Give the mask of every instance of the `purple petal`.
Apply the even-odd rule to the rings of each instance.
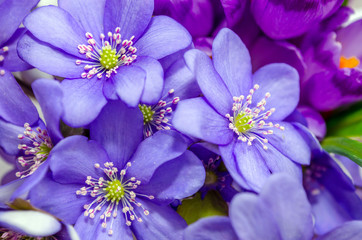
[[[44,210],[52,214],[61,219],[65,222],[69,224],[74,224],[80,215],[82,215],[84,210],[83,205],[91,202],[94,200],[90,197],[77,195],[76,192],[78,190],[86,184],[61,184],[56,182],[52,180],[52,179],[49,173],[44,179],[31,190],[29,196],[31,201],[34,206]],[[45,198],[48,201],[44,201]]]
[[[145,84],[143,93],[141,98],[141,102],[147,104],[153,104],[157,103],[160,99],[163,88],[163,79],[164,75],[162,67],[160,63],[156,60],[150,57],[138,57],[136,62],[131,65],[136,66],[137,66],[143,69],[146,73]]]
[[[209,103],[223,116],[231,112],[232,107],[233,99],[227,87],[224,83],[223,80],[216,71],[214,67],[210,58],[204,53],[198,50],[189,50],[185,55],[185,59],[186,63],[190,69],[195,75],[198,83],[202,92],[205,96]]]
[[[319,112],[310,107],[304,106],[300,106],[302,107],[298,107],[298,109],[305,118],[307,122],[309,130],[314,134],[315,134],[318,139],[323,139],[326,134],[326,125],[325,121]]]
[[[24,131],[24,127],[22,126],[20,127],[4,121],[0,119],[0,145],[4,150],[7,154],[14,155],[15,155],[19,152],[18,145],[22,142],[18,139],[18,135],[23,133]]]
[[[150,24],[141,38],[134,44],[137,49],[137,55],[142,56],[149,56],[154,58],[159,59],[176,52],[189,46],[191,42],[191,37],[185,28],[184,28],[178,23],[174,20],[168,17],[164,16],[156,16],[151,19]]]
[[[0,46],[2,46],[6,41],[10,39],[10,38],[18,28],[23,19],[30,11],[40,0],[8,0],[0,2],[0,23],[1,21],[0,30]]]
[[[170,130],[171,131],[159,131],[150,137],[141,142],[138,147],[130,161],[133,165],[127,171],[127,176],[135,177],[143,183],[149,182],[155,171],[163,164],[178,157],[183,154],[186,150],[187,146],[182,136],[178,133],[174,131]]]
[[[30,100],[24,93],[21,88],[12,75],[9,71],[5,71],[4,75],[0,74],[0,79],[2,86],[0,89],[0,114],[2,119],[9,122],[17,125],[22,126],[27,122],[31,125],[38,121],[38,114],[36,108]]]
[[[253,104],[255,107],[257,103],[265,97],[265,94],[269,92],[271,95],[266,101],[265,112],[272,108],[276,109],[274,113],[269,117],[269,120],[282,120],[293,112],[297,105],[299,101],[299,77],[297,71],[293,68],[288,65],[275,63],[267,65],[259,69],[253,76],[253,84],[257,84],[261,87],[257,90],[256,90],[253,96]]]
[[[93,36],[98,37],[102,33],[104,33],[103,26],[103,19],[105,4],[106,0],[59,0],[58,3],[59,7],[65,10],[72,15],[72,16],[80,25],[86,32],[90,32]]]
[[[136,207],[134,210],[138,216],[142,216],[143,223],[135,222],[131,227],[133,232],[137,239],[142,240],[154,240],[165,239],[182,240],[183,229],[187,226],[185,221],[178,213],[168,206],[160,206],[152,202],[152,200],[138,200],[143,206],[146,209],[150,212],[148,216],[144,216],[142,208]]]
[[[144,185],[143,184],[138,188],[140,193],[154,196],[157,200],[161,200],[170,203],[175,199],[182,199],[192,195],[198,191],[203,186],[205,179],[205,170],[203,165],[199,158],[198,158],[190,151],[186,151],[183,155],[173,160],[167,162],[157,168],[148,184]]]
[[[120,31],[123,39],[129,39],[133,36],[135,37],[136,41],[140,38],[142,34],[151,20],[154,5],[152,0],[137,1],[121,0],[106,0],[105,8],[104,13],[104,24],[105,32],[113,32],[118,27],[120,27]]]
[[[84,71],[83,67],[76,65],[76,58],[73,56],[57,50],[51,46],[43,42],[40,42],[28,32],[19,40],[18,47],[18,53],[20,58],[44,72],[54,75],[63,77],[74,78],[79,78]]]
[[[247,2],[242,0],[221,0],[221,3],[223,7],[225,14],[226,19],[229,27],[232,27],[240,21],[244,11]]]
[[[337,240],[335,239],[342,240],[358,240],[362,238],[362,221],[350,221],[334,229],[328,233],[322,236],[317,238],[317,240]]]
[[[275,39],[284,39],[298,36],[304,33],[320,22],[321,20],[335,12],[340,7],[344,0],[338,0],[324,1],[318,0],[308,1],[299,1],[277,0],[270,1],[268,0],[257,0],[251,2],[251,10],[257,23],[268,36]]]
[[[235,233],[232,226],[229,217],[214,216],[216,217],[211,217],[203,218],[192,224],[187,227],[184,232],[184,240],[218,240],[222,239],[233,240],[239,240]]]
[[[103,228],[101,224],[105,220],[101,220],[99,213],[95,215],[95,218],[93,219],[86,217],[82,214],[78,219],[75,225],[76,230],[82,240],[111,240],[116,239],[129,240],[133,240],[132,233],[129,227],[125,224],[125,219],[122,212],[120,210],[116,218],[111,217],[112,225],[108,221],[106,228]],[[108,233],[111,228],[114,234],[110,235]],[[106,220],[109,221],[109,219]]]
[[[236,34],[232,31],[224,27],[218,34],[213,42],[212,53],[213,62],[216,70],[220,75],[225,84],[232,95],[238,97],[243,94],[244,96],[248,93],[251,88],[251,69],[252,71],[250,56],[248,50],[244,44]]]
[[[8,47],[8,51],[5,53],[3,53],[4,58],[3,62],[0,62],[0,66],[12,72],[17,71],[24,71],[29,69],[33,67],[32,66],[20,59],[17,52],[17,46],[18,42],[23,35],[26,31],[26,29],[24,28],[21,28],[17,29],[13,36],[1,47],[5,47],[4,46]]]
[[[285,122],[278,123],[286,129],[284,131],[277,129],[274,130],[273,134],[264,136],[269,140],[267,146],[270,144],[278,151],[286,157],[295,162],[301,164],[305,165],[309,165],[311,156],[310,149],[307,143],[299,133],[293,126],[292,124]],[[279,122],[273,122],[275,124]]]
[[[230,143],[233,137],[233,132],[228,128],[229,122],[226,118],[221,116],[212,109],[208,103],[202,98],[192,98],[194,99],[189,99],[179,102],[176,110],[173,117],[172,121],[174,126],[178,131],[196,138],[199,138],[212,143],[224,145]]]
[[[40,212],[31,210],[30,211],[22,210],[14,211],[4,211],[0,212],[0,224],[1,226],[23,234],[27,235],[40,237],[49,236],[54,234],[61,230],[61,223],[53,217],[45,213]]]
[[[5,203],[11,202],[10,199],[12,195],[18,187],[22,185],[25,180],[26,179],[17,179],[7,184],[3,185],[0,186],[0,208],[8,208],[8,205]]]
[[[130,108],[120,101],[109,101],[97,118],[90,126],[90,138],[96,140],[106,150],[111,161],[116,163],[116,167],[122,167],[130,158],[143,138],[143,116],[141,112],[138,108]]]
[[[27,29],[38,39],[66,52],[74,56],[81,56],[78,49],[78,44],[86,44],[85,30],[81,28],[75,19],[67,12],[61,8],[54,6],[45,6],[47,7],[42,7],[35,10],[29,15],[24,19],[24,24]]]
[[[62,102],[63,94],[62,90],[61,90],[59,82],[47,79],[39,79],[32,84],[32,88],[34,92],[35,96],[39,103],[41,107],[47,126],[47,131],[52,140],[52,142],[54,145],[63,138],[59,127],[60,123],[60,119],[63,113],[63,106]]]
[[[78,127],[86,125],[92,122],[98,115],[101,111],[104,106],[106,105],[107,101],[103,94],[102,87],[102,81],[95,77],[91,79],[74,79],[70,80],[66,79],[62,81],[61,88],[64,94],[63,100],[64,110],[64,114],[63,118],[65,122],[69,125],[73,127]]]
[[[105,151],[96,141],[87,139],[85,136],[74,136],[68,137],[59,142],[51,151],[50,156],[50,167],[53,173],[53,179],[58,182],[67,184],[70,183],[82,184],[87,180],[87,176],[97,177],[102,171],[94,167],[94,163],[99,163],[102,167],[104,163],[108,161],[108,157]]]
[[[144,88],[146,76],[146,71],[145,71],[139,67],[135,66],[125,66],[120,68],[120,69],[113,77],[114,82],[117,93],[121,100],[125,102],[128,106],[132,107],[136,107],[138,105],[142,95]]]
[[[362,26],[362,20],[358,20],[347,26],[337,31],[337,41],[342,44],[341,55],[347,58],[353,57],[357,57],[358,59],[362,59],[362,52],[360,48],[360,44],[362,40],[362,35],[360,31],[360,30]]]

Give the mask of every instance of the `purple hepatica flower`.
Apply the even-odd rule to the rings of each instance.
[[[73,224],[82,239],[132,239],[132,233],[139,239],[181,239],[182,229],[186,226],[186,222],[173,210],[167,205],[175,199],[181,199],[195,193],[203,184],[205,177],[204,169],[199,159],[187,149],[187,145],[176,131],[161,131],[148,138],[139,144],[142,139],[142,128],[140,124],[142,117],[134,119],[136,123],[122,120],[139,114],[139,109],[129,108],[119,101],[108,103],[90,129],[91,138],[98,139],[100,143],[82,136],[73,136],[65,139],[53,149],[52,157],[61,161],[51,161],[50,166],[52,172],[30,192],[30,200],[34,205],[50,212],[68,223]],[[107,118],[108,114],[112,114],[113,118]],[[54,197],[49,199],[49,195]],[[45,196],[48,200],[44,201]]]
[[[362,201],[358,196],[350,178],[346,175],[338,164],[334,161],[330,155],[322,150],[314,152],[311,164],[305,171],[304,184],[310,202],[312,206],[312,210],[315,221],[315,233],[321,235],[326,233],[348,221],[355,220],[362,220]]]
[[[14,240],[23,239],[46,240],[55,240],[59,239],[66,240],[80,240],[77,234],[72,226],[63,224],[49,214],[37,211],[29,210],[9,210],[7,211],[0,211],[0,238]]]
[[[304,0],[253,0],[251,3],[251,7],[255,20],[263,31],[270,37],[276,39],[284,39],[298,36],[306,32],[325,18],[332,14],[340,7],[344,0],[310,0],[312,1]]]
[[[230,205],[229,212],[230,218],[224,217],[211,217],[202,219],[195,223],[190,225],[184,232],[184,240],[207,240],[226,239],[235,240],[240,239],[244,240],[249,239],[273,239],[288,240],[293,239],[304,240],[308,240],[312,239],[313,233],[313,224],[311,212],[311,208],[301,184],[295,179],[284,174],[277,174],[272,176],[263,187],[259,196],[251,193],[241,193],[235,196]]]
[[[302,102],[311,106],[319,111],[327,111],[332,110],[344,104],[347,104],[362,99],[362,72],[360,62],[362,55],[360,44],[362,38],[362,34],[359,34],[362,26],[362,20],[357,21],[343,28],[338,29],[342,23],[346,20],[351,12],[350,8],[341,8],[338,12],[317,26],[308,34],[304,37],[301,48],[307,66],[302,85]]]
[[[8,156],[16,156],[17,160],[17,164],[20,170],[16,172],[16,176],[22,179],[8,184],[17,188],[12,197],[12,199],[25,193],[43,177],[48,169],[49,161],[46,161],[51,153],[52,149],[63,137],[59,129],[60,118],[62,113],[62,107],[61,103],[62,93],[58,82],[46,80],[45,79],[36,81],[32,86],[36,97],[42,109],[47,126],[39,118],[37,110],[30,100],[24,93],[10,72],[6,72],[0,79],[4,86],[0,90],[0,145]],[[23,182],[20,188],[17,182]]]
[[[0,1],[0,67],[0,75],[4,75],[6,70],[11,71],[23,71],[32,67],[23,61],[19,58],[16,49],[17,43],[20,38],[24,33],[27,30],[23,28],[18,28],[23,19],[30,11],[40,0],[8,0],[6,1]]]
[[[176,129],[186,134],[218,145],[225,165],[236,182],[244,188],[258,191],[269,175],[275,172],[285,172],[295,177],[301,181],[302,175],[300,164],[309,164],[310,158],[309,148],[293,125],[282,120],[294,111],[299,99],[299,84],[297,71],[286,64],[273,64],[265,66],[252,75],[251,70],[250,58],[247,49],[239,38],[231,30],[223,29],[214,40],[212,60],[205,54],[197,50],[192,50],[185,54],[187,65],[195,73],[199,86],[205,97],[180,101],[174,115],[173,122]],[[271,122],[266,122],[267,118]]]
[[[191,43],[191,37],[183,27],[171,18],[163,16],[152,17],[153,7],[153,0],[140,1],[122,0],[93,0],[89,1],[77,0],[64,0],[59,2],[59,7],[49,6],[37,9],[24,20],[24,24],[30,32],[21,39],[18,45],[18,53],[24,60],[45,72],[66,78],[62,83],[64,94],[64,121],[73,127],[85,125],[94,120],[109,99],[120,99],[124,101],[130,106],[137,106],[140,101],[150,104],[155,104],[161,95],[163,82],[163,69],[157,60],[186,47]]]

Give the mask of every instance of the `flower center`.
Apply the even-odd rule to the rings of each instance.
[[[207,170],[206,172],[205,185],[211,185],[217,183],[218,179],[218,177],[213,171]]]
[[[253,141],[255,140],[261,144],[264,150],[266,150],[269,148],[264,144],[269,141],[261,135],[266,135],[273,134],[273,130],[269,129],[274,127],[284,131],[284,128],[278,124],[274,124],[271,122],[267,123],[263,120],[267,120],[272,114],[275,110],[275,107],[265,112],[265,107],[267,99],[272,95],[268,92],[267,92],[262,100],[256,104],[256,106],[251,108],[253,94],[259,88],[259,84],[255,84],[253,89],[250,90],[248,95],[246,98],[242,95],[239,97],[233,97],[234,102],[232,107],[233,115],[228,114],[224,115],[230,120],[229,128],[235,132],[238,137],[238,139],[244,142],[248,142],[248,145],[251,146]]]
[[[90,79],[96,74],[98,78],[102,78],[104,73],[106,74],[106,78],[110,78],[111,74],[117,72],[118,67],[130,65],[138,57],[135,54],[137,50],[133,45],[134,35],[128,40],[126,39],[122,41],[119,27],[117,27],[114,33],[110,32],[107,33],[108,38],[102,33],[99,37],[98,43],[91,33],[88,32],[85,34],[87,39],[88,45],[82,44],[78,45],[78,49],[80,54],[84,54],[88,60],[76,60],[76,65],[82,65],[85,71],[81,75],[81,77]]]
[[[5,54],[9,51],[9,48],[6,46],[5,46],[1,48],[0,51],[0,63],[4,61],[5,58],[4,55]],[[1,69],[0,72],[0,76],[6,75],[5,74],[5,70]]]
[[[48,136],[47,131],[37,127],[35,132],[28,123],[25,123],[24,126],[25,129],[24,134],[19,134],[17,138],[26,141],[26,143],[17,145],[19,149],[23,150],[23,154],[18,157],[18,161],[22,167],[28,168],[26,170],[17,172],[15,176],[23,178],[30,175],[36,171],[40,166],[47,158],[50,152],[53,147],[50,137]]]
[[[353,56],[353,57],[347,59],[346,57],[342,56],[341,55],[339,68],[353,68],[357,67],[360,63],[359,59]]]
[[[134,191],[142,183],[134,177],[124,179],[128,168],[132,166],[130,162],[126,163],[126,168],[120,171],[114,166],[112,162],[106,162],[103,169],[97,162],[94,166],[95,168],[100,169],[105,173],[109,180],[105,180],[103,177],[95,178],[88,176],[86,181],[87,187],[83,187],[79,190],[75,191],[77,195],[86,195],[89,193],[90,196],[96,198],[94,201],[89,204],[84,205],[85,211],[83,216],[89,216],[90,218],[94,218],[98,211],[102,211],[100,217],[103,221],[102,225],[103,229],[107,227],[107,219],[111,218],[111,223],[108,232],[109,236],[113,234],[113,221],[118,215],[118,211],[120,211],[124,214],[126,225],[130,226],[135,219],[139,222],[143,221],[141,217],[136,214],[133,207],[142,207],[144,215],[149,215],[149,211],[144,208],[141,203],[137,201],[136,197],[145,197],[152,200],[155,196],[141,194]]]
[[[36,237],[26,236],[24,235],[13,231],[5,228],[0,228],[0,239],[18,240],[57,240],[57,238],[53,236],[43,237]]]
[[[174,89],[170,89],[166,96],[162,97],[160,101],[156,105],[150,106],[143,104],[139,104],[139,108],[143,115],[144,131],[144,137],[146,138],[152,136],[155,130],[171,130],[171,125],[169,122],[169,120],[176,104],[180,101],[180,97],[174,97]]]

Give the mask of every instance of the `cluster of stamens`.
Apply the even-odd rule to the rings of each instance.
[[[128,168],[132,166],[130,162],[126,163],[126,168],[120,171],[114,166],[112,162],[106,162],[103,169],[98,163],[94,165],[95,168],[100,169],[105,173],[108,179],[104,179],[103,177],[99,177],[98,179],[88,176],[85,182],[88,186],[76,191],[76,195],[89,195],[95,198],[95,200],[89,204],[84,205],[85,210],[84,215],[94,219],[97,211],[101,212],[100,218],[103,220],[102,225],[103,228],[107,228],[107,219],[111,218],[111,223],[108,232],[109,236],[113,234],[113,220],[118,216],[118,210],[122,211],[125,217],[126,225],[131,226],[133,220],[137,220],[139,223],[143,221],[141,217],[136,214],[133,207],[142,207],[144,215],[149,215],[149,211],[143,207],[141,203],[136,201],[136,197],[141,196],[150,199],[154,199],[153,195],[146,195],[133,192],[142,183],[134,177],[124,179]],[[103,206],[105,207],[103,211]]]
[[[246,98],[242,95],[239,97],[233,97],[233,108],[232,106],[233,116],[229,114],[224,115],[230,120],[229,128],[234,131],[237,135],[239,140],[246,142],[250,147],[253,141],[255,140],[261,144],[264,150],[266,150],[269,148],[265,145],[269,141],[261,135],[268,135],[273,134],[272,127],[282,130],[285,128],[278,124],[274,124],[271,122],[266,123],[265,121],[270,117],[275,110],[275,108],[265,111],[266,100],[272,95],[268,92],[265,95],[265,96],[255,107],[251,108],[253,93],[259,88],[259,84],[255,84],[253,88],[249,92]]]
[[[143,115],[144,129],[143,131],[145,138],[152,136],[154,129],[159,130],[171,130],[171,125],[169,122],[169,120],[173,111],[174,106],[180,101],[180,97],[173,97],[174,89],[168,91],[167,95],[162,98],[156,105],[150,106],[143,104],[139,104],[139,108]],[[167,101],[163,100],[162,99],[166,99]]]
[[[9,51],[9,48],[6,46],[5,46],[1,48],[0,51],[0,63],[4,61],[5,58],[3,54],[4,54]],[[3,76],[5,74],[5,70],[1,69],[0,71],[0,75]]]
[[[222,183],[220,185],[220,187],[221,189],[225,187],[224,181],[225,183],[225,178],[224,176],[220,177],[216,174],[217,170],[218,167],[221,160],[220,156],[216,156],[218,157],[208,159],[207,163],[203,162],[204,167],[206,172],[205,185],[212,185],[218,182]]]
[[[78,49],[80,54],[84,54],[88,60],[76,60],[77,65],[85,64],[84,69],[86,71],[81,74],[81,78],[91,78],[96,75],[99,79],[103,77],[104,73],[108,79],[112,73],[116,73],[119,66],[129,65],[138,57],[135,54],[137,50],[133,45],[134,35],[128,40],[126,39],[122,41],[119,27],[117,27],[114,33],[108,31],[108,40],[106,40],[106,36],[102,33],[100,36],[101,45],[97,42],[91,33],[87,32],[86,35],[88,45],[82,44],[78,45]]]
[[[29,240],[57,240],[57,238],[53,236],[43,237],[34,237],[26,236],[22,234],[18,233],[8,229],[2,228],[0,228],[0,239],[13,240]]]
[[[327,167],[317,163],[313,163],[304,171],[305,175],[303,179],[304,186],[307,191],[311,193],[314,196],[320,194],[321,188],[323,188],[323,186],[317,180],[321,179],[327,170]]]
[[[23,178],[30,175],[36,171],[39,167],[47,158],[51,149],[54,147],[49,136],[48,135],[46,130],[42,130],[42,129],[38,127],[34,131],[27,122],[23,125],[25,129],[23,134],[18,134],[18,139],[24,140],[25,144],[19,144],[18,147],[19,149],[24,151],[24,155],[18,157],[17,159],[21,166],[27,168],[26,170],[17,172],[15,176]]]

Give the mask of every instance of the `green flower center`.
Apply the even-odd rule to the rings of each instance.
[[[254,123],[250,124],[248,124],[249,121],[253,119],[251,115],[247,116],[246,113],[242,112],[240,112],[236,117],[234,120],[234,125],[240,133],[244,133],[251,129],[254,125]]]
[[[116,67],[118,63],[118,56],[116,50],[117,49],[112,49],[110,45],[102,47],[102,49],[100,53],[100,57],[99,59],[101,64],[104,68],[108,70],[112,69]]]
[[[52,149],[52,147],[49,147],[47,144],[43,143],[39,146],[39,150],[38,154],[43,154],[45,155],[42,161],[45,161],[49,155],[49,154]]]
[[[209,185],[214,184],[217,182],[218,176],[212,171],[206,171],[205,185]]]
[[[139,108],[143,115],[143,119],[144,125],[148,124],[149,123],[154,120],[153,119],[153,118],[155,111],[153,111],[151,107],[144,104],[141,105],[140,103]]]
[[[120,181],[118,180],[114,180],[112,181],[108,181],[108,186],[104,189],[107,193],[105,196],[109,201],[114,202],[119,202],[124,196],[124,189]]]

